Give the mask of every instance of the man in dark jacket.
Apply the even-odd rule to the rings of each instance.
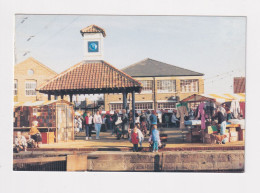
[[[118,118],[118,112],[120,111],[116,110],[115,109],[114,114],[112,117],[112,131],[111,135],[113,135],[116,131],[116,124],[115,123],[117,122]]]
[[[221,113],[221,109],[220,106],[217,110],[217,113],[213,118],[218,120],[218,124],[220,125],[220,135],[225,135],[226,125],[226,119],[225,115],[223,115],[222,111]],[[222,143],[225,144],[225,139],[223,139]]]

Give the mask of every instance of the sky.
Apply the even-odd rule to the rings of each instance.
[[[223,17],[189,16],[118,16],[84,15],[16,15],[15,20],[15,62],[16,64],[30,57],[34,58],[55,71],[59,73],[83,60],[83,39],[80,33],[81,29],[93,24],[97,25],[105,29],[107,35],[104,40],[104,60],[116,67],[120,69],[144,59],[149,58],[205,74],[205,93],[233,93],[233,77],[245,76],[246,34],[246,17]]]

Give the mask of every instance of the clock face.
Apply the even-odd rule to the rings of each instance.
[[[98,52],[98,41],[89,41],[88,44],[88,52]]]

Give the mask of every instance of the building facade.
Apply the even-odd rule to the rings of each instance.
[[[142,83],[143,88],[141,93],[137,93],[135,97],[136,101],[135,108],[137,110],[171,110],[176,108],[176,103],[181,100],[193,94],[204,94],[204,80],[203,78],[204,74],[196,72],[161,62],[147,58],[144,60],[129,66],[121,70],[123,71]],[[105,110],[109,110],[122,109],[122,94],[105,94],[104,97],[104,102]],[[131,96],[130,92],[127,96],[127,101],[129,106],[131,107]]]
[[[44,94],[42,94],[35,90],[38,86],[48,81],[52,78],[57,75],[57,73],[41,63],[35,59],[31,57],[22,62],[15,65],[14,68],[14,102],[38,101],[43,100],[48,100],[48,96]]]

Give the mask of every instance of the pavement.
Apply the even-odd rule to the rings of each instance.
[[[117,140],[116,137],[111,135],[111,130],[106,132],[101,132],[99,140],[95,139],[95,135],[94,133],[91,140],[86,140],[85,133],[83,132],[78,133],[75,137],[75,140],[73,141],[62,142],[50,144],[42,144],[40,148],[38,149],[39,151],[43,150],[47,151],[58,150],[88,150],[92,151],[97,150],[103,150],[108,149],[117,151],[129,150],[133,146],[127,139],[123,139]],[[188,143],[183,140],[183,136],[189,131],[184,129],[183,131],[178,128],[160,128],[161,132],[168,134],[168,139],[166,145],[165,150],[244,150],[244,145],[245,145],[244,141],[231,142],[224,144],[214,144],[192,143]],[[149,146],[148,140],[149,136],[146,136],[142,146],[147,149]]]

